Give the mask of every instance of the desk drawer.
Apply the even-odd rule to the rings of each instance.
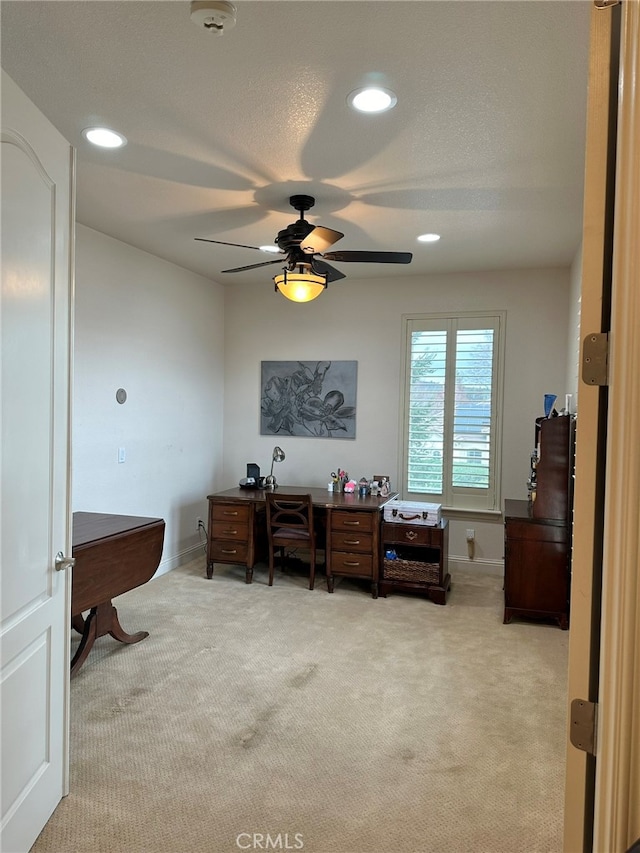
[[[366,554],[338,552],[332,550],[331,555],[331,571],[333,574],[346,575],[354,575],[364,577],[373,577],[373,558],[371,554]]]
[[[229,540],[247,542],[249,529],[247,522],[231,520],[214,520],[211,535],[214,540]]]
[[[219,521],[248,522],[251,507],[247,504],[233,503],[221,503],[213,502],[212,507],[212,518],[214,522]]]
[[[439,527],[432,527],[390,523],[383,523],[382,536],[384,544],[406,544],[428,546],[434,545],[440,548],[442,541],[442,529]]]
[[[373,512],[343,511],[333,511],[331,515],[331,527],[332,531],[367,532],[372,532],[374,528],[374,523],[378,522],[378,514]]]
[[[336,532],[332,533],[332,550],[344,552],[349,552],[353,551],[371,554],[373,549],[373,536],[369,533],[362,533],[357,530],[350,532]]]
[[[214,540],[211,544],[210,557],[214,562],[219,562],[245,564],[247,560],[248,548],[247,541],[239,542]]]

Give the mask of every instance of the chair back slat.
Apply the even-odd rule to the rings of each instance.
[[[313,536],[314,527],[312,499],[310,495],[291,495],[267,493],[266,498],[266,514],[268,532],[272,533],[276,528],[282,530],[285,535],[287,530],[296,531],[304,531]]]
[[[271,492],[266,492],[266,522],[269,547],[269,585],[273,585],[274,571],[274,549],[278,549],[283,560],[285,546],[298,547],[303,544],[310,549],[310,567],[309,590],[314,588],[316,554],[315,556],[316,540],[312,498],[310,494],[296,495]]]

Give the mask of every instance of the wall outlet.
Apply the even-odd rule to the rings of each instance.
[[[466,530],[466,538],[467,542],[471,542],[475,541],[475,530],[470,528]]]
[[[200,528],[204,526],[202,518],[198,517],[196,519],[196,531],[199,532]]]

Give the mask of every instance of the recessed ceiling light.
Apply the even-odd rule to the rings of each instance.
[[[360,112],[373,113],[383,112],[392,108],[397,102],[397,96],[390,90],[379,87],[368,87],[355,90],[348,95],[347,102],[352,108]]]
[[[417,241],[429,243],[436,242],[440,240],[440,235],[433,233],[426,233],[417,237]]]
[[[264,245],[259,247],[261,251],[271,253],[279,253],[280,251],[279,247],[277,245],[273,244],[268,244],[270,245]]]
[[[92,127],[83,129],[82,133],[89,142],[99,147],[108,148],[116,148],[121,147],[127,144],[127,139],[121,134],[107,128],[101,127]]]

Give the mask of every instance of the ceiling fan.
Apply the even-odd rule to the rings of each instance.
[[[315,199],[307,195],[292,195],[289,200],[290,204],[300,215],[298,220],[279,232],[274,242],[286,257],[282,275],[274,276],[275,288],[294,301],[308,301],[321,293],[328,283],[345,278],[344,274],[326,261],[345,262],[408,264],[412,259],[412,252],[366,251],[325,251],[343,237],[343,233],[320,225],[314,226],[304,218],[304,212],[315,206]],[[295,282],[315,285],[316,289],[312,296],[307,295],[304,299],[292,296],[290,286]],[[282,257],[271,260],[220,271],[224,273],[240,272],[260,267],[282,263]],[[264,251],[258,247],[195,237],[200,241]]]

